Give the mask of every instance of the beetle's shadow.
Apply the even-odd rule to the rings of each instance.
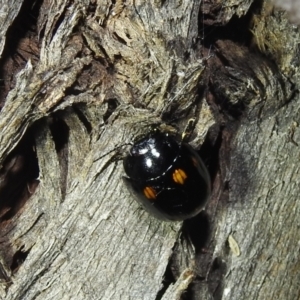
[[[210,237],[211,228],[208,216],[205,212],[206,211],[201,211],[198,215],[190,219],[185,220],[183,224],[182,231],[183,236],[190,241],[193,245],[194,246],[196,255],[204,251],[202,250],[206,247]]]

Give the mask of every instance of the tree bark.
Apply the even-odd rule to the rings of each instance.
[[[1,171],[0,190],[0,299],[7,299],[236,299],[299,299],[299,200],[300,178],[298,162],[300,156],[299,105],[299,29],[289,21],[286,13],[275,8],[266,1],[227,1],[225,5],[217,1],[46,1],[33,4],[29,1],[10,2],[5,0],[0,19],[2,38],[0,42],[2,87],[1,91],[0,144]],[[195,218],[182,222],[163,222],[143,211],[124,187],[122,160],[134,138],[145,133],[154,125],[181,133],[191,116],[196,119],[189,143],[199,151],[211,174],[212,194],[207,207]]]

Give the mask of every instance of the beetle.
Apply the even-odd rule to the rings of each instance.
[[[185,143],[183,139],[179,142],[173,134],[156,129],[151,131],[144,136],[135,141],[128,154],[123,161],[124,170],[127,176],[123,178],[127,186],[135,198],[149,213],[162,220],[177,221],[188,219],[198,214],[204,207],[210,195],[210,177],[208,171],[199,155],[189,144]]]

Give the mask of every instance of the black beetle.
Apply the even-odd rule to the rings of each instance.
[[[196,151],[189,145],[182,141],[178,142],[174,135],[155,129],[136,141],[123,161],[125,172],[127,176],[124,179],[126,184],[139,203],[149,212],[160,219],[175,221],[187,219],[197,215],[204,207],[210,195],[210,178],[207,170],[203,162]]]

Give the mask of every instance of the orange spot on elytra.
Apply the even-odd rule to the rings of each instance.
[[[155,192],[154,188],[148,186],[144,188],[143,192],[147,199],[151,200],[155,200],[156,198],[156,190]]]
[[[185,181],[187,178],[187,176],[185,172],[181,169],[177,169],[173,172],[172,177],[173,175],[173,179],[175,183],[183,185]]]

